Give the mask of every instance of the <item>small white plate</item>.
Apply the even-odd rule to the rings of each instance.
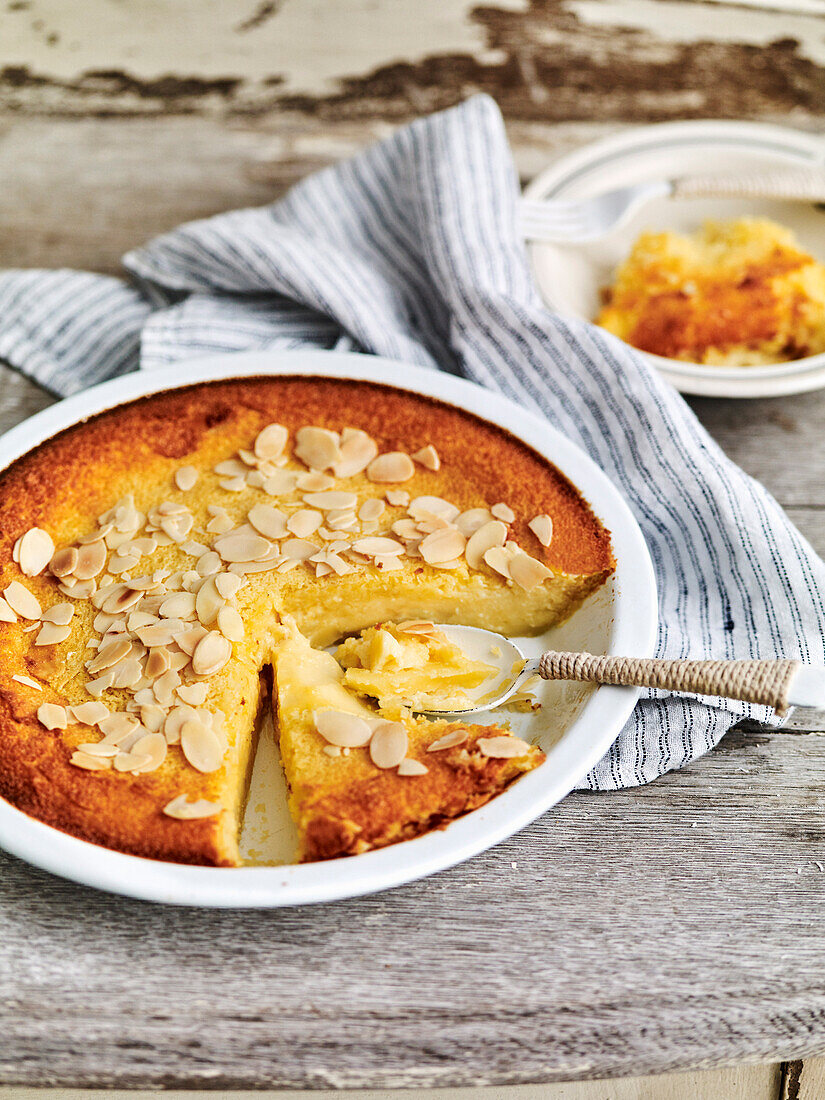
[[[514,834],[565,796],[610,747],[639,698],[637,689],[547,683],[541,710],[513,724],[520,733],[538,739],[549,759],[487,805],[423,837],[362,855],[315,864],[205,868],[153,861],[107,850],[49,827],[0,800],[0,847],[52,873],[101,889],[158,902],[215,907],[274,907],[334,900],[388,888],[451,866]],[[658,619],[655,581],[647,548],[632,514],[609,480],[585,454],[541,419],[499,395],[452,376],[370,356],[311,351],[225,355],[193,360],[170,368],[127,375],[74,396],[38,414],[0,438],[0,468],[58,432],[104,410],[153,393],[208,380],[276,374],[343,377],[393,385],[456,405],[509,431],[550,460],[575,483],[612,535],[616,575],[558,630],[523,644],[532,655],[547,643],[599,653],[651,655]],[[257,859],[291,858],[291,834],[282,812],[265,813],[279,780],[274,752],[260,753],[250,796],[251,814],[242,838],[243,848]]]
[[[526,198],[579,200],[613,188],[649,180],[696,174],[770,170],[785,166],[825,165],[825,139],[789,129],[756,123],[688,121],[632,129],[593,143],[559,160],[535,178],[525,190]],[[625,225],[598,241],[579,245],[530,244],[529,251],[536,280],[548,307],[564,316],[593,320],[599,309],[599,290],[610,283],[616,267],[626,258],[636,237],[644,230],[691,232],[707,219],[725,220],[748,215],[768,217],[793,230],[803,248],[825,263],[825,213],[810,204],[773,200],[709,199],[676,201],[662,198],[646,205]],[[713,396],[762,397],[810,391],[825,386],[825,354],[780,364],[734,368],[700,365],[646,354],[647,359],[681,392]]]

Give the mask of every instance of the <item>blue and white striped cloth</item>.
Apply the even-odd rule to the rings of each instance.
[[[561,320],[544,307],[533,284],[516,224],[518,185],[498,108],[481,95],[454,109],[414,123],[354,159],[309,177],[273,206],[237,211],[183,226],[124,257],[131,283],[78,272],[9,272],[0,276],[0,356],[57,394],[68,395],[102,379],[207,353],[311,347],[355,349],[462,375],[539,411],[594,459],[627,498],[650,546],[662,605],[657,654],[669,657],[787,656],[823,662],[825,567],[766,491],[726,459],[683,402],[634,352],[592,325]],[[768,720],[765,709],[689,698],[664,698],[650,691],[607,755],[581,785],[604,790],[643,783],[704,753],[743,715]]]

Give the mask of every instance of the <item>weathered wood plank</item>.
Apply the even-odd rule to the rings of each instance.
[[[825,1094],[825,1059],[814,1058],[801,1062],[792,1063],[787,1069],[784,1079],[781,1100],[820,1100]]]
[[[818,794],[825,782],[824,739],[737,733],[695,765],[642,789],[601,795],[575,794],[513,839],[453,870],[386,894],[321,907],[260,913],[171,910],[90,893],[2,856],[0,927],[6,965],[0,972],[0,1083],[136,1087],[412,1087],[522,1083],[652,1073],[738,1061],[766,1061],[825,1052],[825,806]]]

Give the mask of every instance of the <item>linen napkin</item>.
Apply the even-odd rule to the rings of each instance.
[[[493,100],[478,95],[458,107],[413,123],[361,155],[309,177],[272,206],[236,211],[184,225],[124,257],[131,282],[75,272],[11,271],[0,276],[0,357],[60,395],[139,367],[153,368],[207,353],[308,347],[352,348],[462,375],[539,412],[590,455],[628,500],[650,547],[661,601],[657,655],[668,657],[796,657],[815,662],[825,661],[825,567],[766,491],[730,462],[705,432],[682,399],[633,351],[595,326],[555,317],[541,304],[517,229],[518,185],[500,114]],[[741,716],[772,720],[765,708],[695,697],[668,697],[649,690],[607,755],[580,785],[597,790],[639,785],[708,751]]]

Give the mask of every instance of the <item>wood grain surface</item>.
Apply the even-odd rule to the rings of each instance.
[[[502,1099],[504,1086],[626,1076],[602,1091],[568,1084],[540,1093],[547,1100],[765,1099],[779,1095],[779,1069],[747,1063],[787,1061],[783,1100],[818,1100],[825,1092],[822,1062],[802,1059],[825,1051],[825,714],[796,713],[781,733],[740,727],[710,756],[643,789],[600,795],[574,794],[517,837],[457,868],[389,893],[321,907],[261,913],[174,910],[91,893],[0,854],[0,1085],[135,1089],[412,1088],[491,1085]],[[105,1],[9,0],[0,16],[0,266],[72,266],[116,273],[123,251],[184,220],[272,199],[309,171],[356,151],[406,119],[486,89],[502,104],[519,171],[526,180],[560,153],[629,124],[685,117],[749,117],[821,131],[825,115],[824,0],[496,0],[485,6],[465,0],[222,0],[154,0],[150,6]],[[817,549],[825,552],[825,394],[759,401],[692,400],[697,415],[732,457],[766,484]],[[0,366],[0,431],[49,403],[49,395]],[[646,1083],[638,1075],[736,1063],[736,1070]]]

